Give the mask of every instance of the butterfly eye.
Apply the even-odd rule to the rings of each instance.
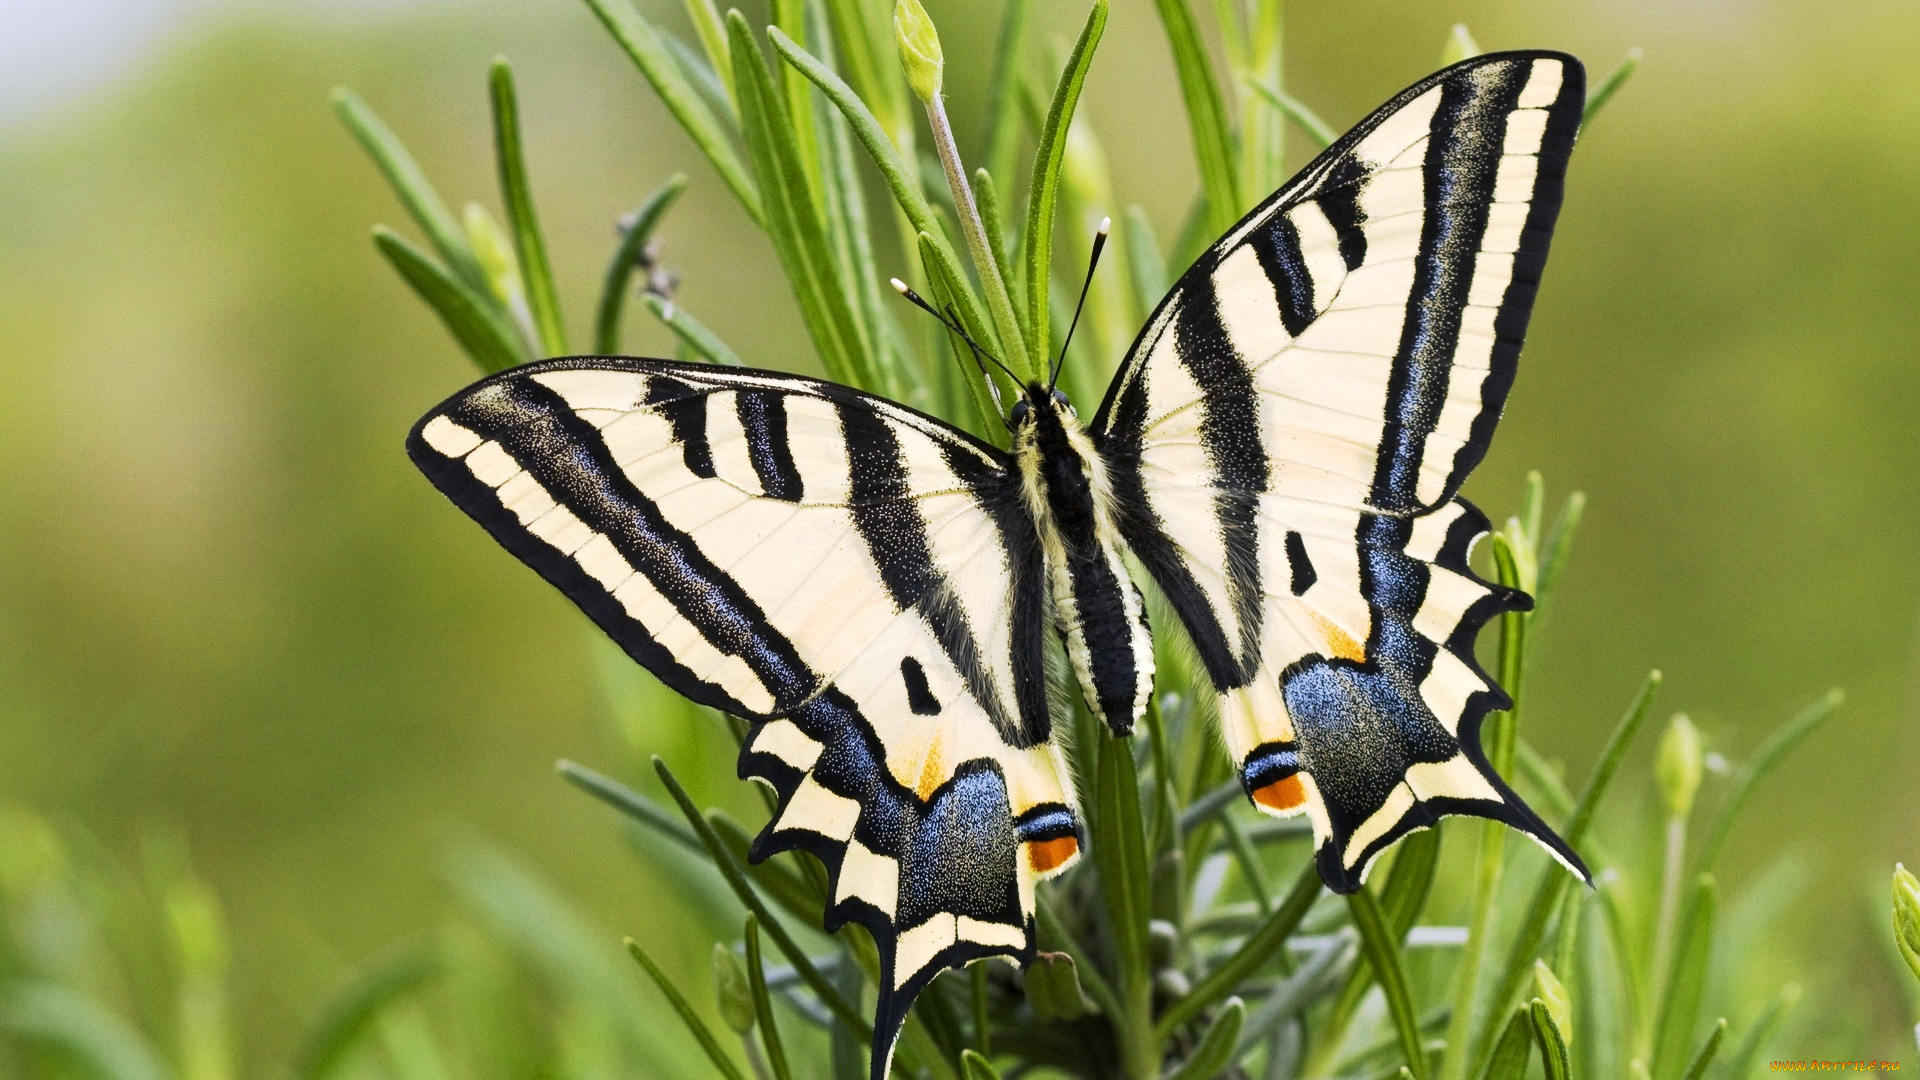
[[[1054,404],[1058,407],[1064,409],[1071,408],[1067,397],[1064,392],[1057,389],[1052,391],[1052,399]]]
[[[1029,402],[1023,399],[1016,402],[1011,410],[1011,420],[1017,425],[1025,422],[1029,416],[1030,408]]]

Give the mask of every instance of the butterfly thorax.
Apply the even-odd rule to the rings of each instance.
[[[1152,685],[1153,655],[1144,604],[1121,559],[1121,540],[1114,518],[1115,504],[1103,459],[1064,396],[1036,384],[1030,385],[1013,410],[1013,457],[1025,502],[1039,537],[1051,587],[1054,619],[1090,709],[1118,734],[1128,733],[1145,706]]]

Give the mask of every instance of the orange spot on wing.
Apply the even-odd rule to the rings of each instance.
[[[1055,839],[1036,841],[1027,844],[1029,862],[1035,873],[1046,874],[1064,865],[1078,854],[1078,841],[1072,836],[1063,836]]]
[[[1365,647],[1342,628],[1316,612],[1309,614],[1324,637],[1328,655],[1363,663],[1366,659]]]
[[[1299,776],[1295,774],[1273,782],[1253,791],[1251,796],[1257,804],[1275,811],[1286,812],[1302,806],[1306,800],[1306,793]]]

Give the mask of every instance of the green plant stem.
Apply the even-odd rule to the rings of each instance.
[[[1026,373],[1035,380],[1044,378],[1044,372],[1030,357],[1005,283],[963,165],[942,98],[937,94],[925,105],[935,147],[953,197],[956,211],[1001,349],[1001,357],[1014,371]]]
[[[568,350],[560,311],[557,289],[538,223],[529,186],[517,107],[517,96],[510,64],[503,58],[496,58],[491,67],[489,84],[492,101],[496,150],[501,186],[526,293],[540,344],[548,356],[564,355]]]
[[[1400,962],[1400,944],[1390,929],[1371,890],[1363,886],[1348,897],[1349,908],[1365,951],[1385,996],[1409,1069],[1416,1080],[1424,1080],[1426,1073],[1426,1059],[1422,1043],[1419,1020]]]

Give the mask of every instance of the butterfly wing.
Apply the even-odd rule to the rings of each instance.
[[[1043,594],[1031,522],[1018,511],[999,452],[923,414],[835,385],[781,374],[652,360],[581,358],[532,363],[478,383],[426,414],[407,442],[411,458],[441,491],[582,608],[635,659],[688,698],[750,720],[739,771],[773,786],[779,811],[753,845],[753,858],[804,848],[829,868],[828,930],[856,920],[871,931],[884,959],[873,1074],[884,1075],[894,1037],[915,994],[941,969],[987,955],[1032,956],[1034,883],[1078,857],[1078,818],[1065,765],[1050,735],[1043,671]]]
[[[1544,260],[1583,103],[1583,70],[1574,58],[1550,52],[1478,56],[1411,86],[1347,134],[1221,239],[1184,274],[1135,342],[1092,426],[1111,470],[1125,538],[1181,616],[1221,696],[1223,730],[1250,795],[1267,811],[1311,816],[1323,877],[1339,892],[1357,888],[1371,859],[1398,837],[1447,813],[1477,813],[1525,829],[1576,870],[1580,861],[1499,779],[1478,745],[1481,719],[1509,701],[1473,660],[1474,634],[1494,613],[1528,606],[1529,598],[1482,581],[1467,565],[1467,552],[1488,523],[1455,492],[1486,449],[1510,385]]]

